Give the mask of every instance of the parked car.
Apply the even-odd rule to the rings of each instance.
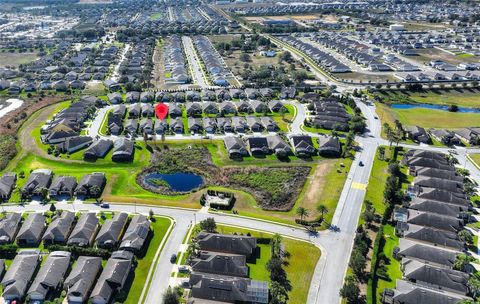
[[[177,255],[176,254],[172,254],[170,260],[170,261],[172,264],[176,262],[177,258]]]

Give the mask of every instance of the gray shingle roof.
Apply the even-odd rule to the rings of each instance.
[[[132,219],[128,227],[125,232],[120,245],[120,249],[135,251],[139,251],[142,249],[150,230],[150,223],[146,216],[142,215],[135,215]]]
[[[100,257],[96,257],[80,256],[77,260],[72,270],[69,275],[66,279],[64,285],[67,292],[67,298],[81,298],[83,302],[87,299],[89,291],[90,291],[101,268],[101,263],[102,259]]]
[[[96,213],[84,213],[80,217],[67,242],[68,245],[74,245],[81,246],[85,247],[90,245],[95,234],[97,230],[99,221],[95,214]]]
[[[48,292],[56,289],[60,285],[69,266],[70,262],[70,252],[57,251],[55,252],[51,252],[37,274],[34,280],[27,293],[31,300],[42,300],[46,299]]]
[[[98,234],[95,241],[98,247],[112,247],[116,245],[119,239],[127,221],[128,217],[127,213],[118,213],[111,219],[105,221]]]

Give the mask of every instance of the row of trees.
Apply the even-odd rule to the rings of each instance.
[[[266,267],[270,274],[270,293],[271,297],[270,304],[284,304],[288,302],[288,292],[291,291],[292,287],[289,280],[288,280],[286,272],[283,268],[284,265],[289,265],[285,258],[288,258],[288,254],[282,249],[282,238],[279,234],[275,234],[271,240],[271,259],[267,263]]]

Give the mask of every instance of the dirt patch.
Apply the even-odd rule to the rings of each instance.
[[[44,107],[58,102],[65,98],[58,96],[47,96],[42,98],[38,97],[27,98],[24,102],[21,107],[15,110],[10,112],[2,118],[0,126],[0,134],[5,134],[16,135],[18,130],[25,120],[31,116],[35,112],[40,109]]]
[[[322,196],[322,192],[325,191],[326,181],[326,175],[331,169],[335,164],[332,162],[322,162],[317,165],[314,173],[309,177],[309,181],[301,206],[309,210],[315,210],[318,203],[318,199]],[[311,214],[309,219],[314,219],[316,215]]]

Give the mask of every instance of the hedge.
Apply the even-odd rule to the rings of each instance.
[[[380,227],[376,236],[374,243],[373,251],[371,261],[371,268],[367,288],[367,304],[376,304],[376,285],[377,277],[376,273],[378,268],[378,256],[379,252],[382,252],[384,244],[383,239],[384,239],[383,232],[383,227]]]

